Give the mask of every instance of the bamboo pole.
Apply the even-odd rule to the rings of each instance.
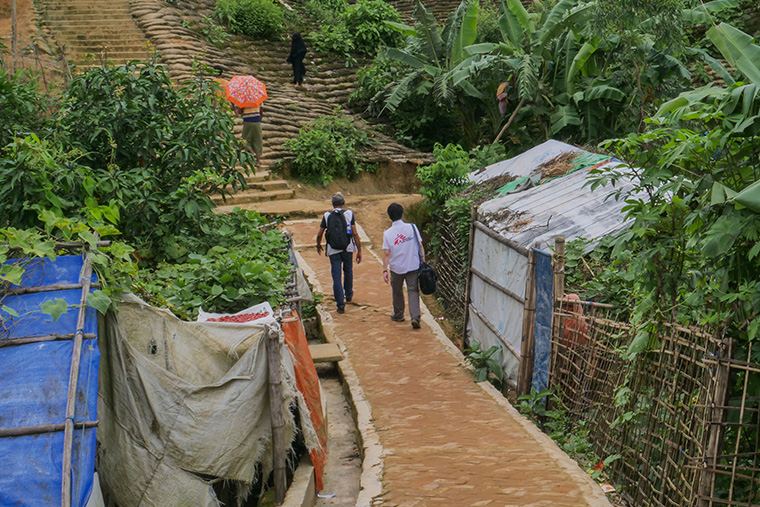
[[[498,242],[499,242],[509,247],[526,256],[528,255],[528,249],[515,241],[504,237],[499,234],[491,229],[486,225],[481,222],[478,221],[474,222],[475,229],[476,228]]]
[[[285,465],[286,461],[286,453],[284,433],[284,421],[282,411],[281,365],[279,333],[266,325],[264,335],[267,347],[271,426],[272,430],[273,465],[275,498],[275,504],[281,505],[285,497],[287,486],[287,481]]]
[[[7,339],[0,339],[0,348],[11,346],[24,345],[24,344],[44,342],[69,340],[74,339],[75,334],[52,334],[50,335],[34,336],[30,337]],[[92,333],[83,333],[83,339],[91,339],[96,338],[96,334]]]
[[[70,372],[64,426],[64,439],[62,481],[62,507],[71,507],[71,492],[72,472],[71,468],[74,424],[73,424],[76,406],[76,395],[83,340],[87,306],[86,297],[89,292],[92,274],[92,258],[89,252],[85,259],[82,272],[82,288],[79,313],[75,333]]]
[[[551,347],[551,342],[558,338],[560,323],[560,319],[556,316],[561,306],[561,302],[565,301],[564,296],[564,281],[565,259],[565,241],[564,237],[557,237],[555,240],[555,251],[553,261],[553,291],[551,308],[552,310],[551,327],[550,356],[548,377],[549,379],[549,386],[553,386],[552,381],[552,372],[556,357],[554,347]]]
[[[465,298],[464,317],[462,345],[462,350],[469,348],[469,339],[467,333],[467,329],[469,321],[469,309],[471,302],[470,293],[472,280],[474,239],[475,231],[475,223],[477,219],[477,209],[475,205],[471,205],[471,211],[468,247],[468,267],[465,285]]]
[[[518,396],[526,394],[530,392],[530,387],[533,370],[533,355],[535,316],[536,306],[535,275],[536,258],[535,249],[531,248],[528,253],[528,263],[526,279],[524,312],[522,326],[522,338],[518,380]]]
[[[475,275],[483,281],[521,304],[525,304],[525,299],[502,285],[475,268],[470,268],[471,274]]]
[[[722,445],[724,426],[722,425],[730,375],[730,360],[732,356],[732,341],[730,337],[721,342],[720,360],[718,361],[714,396],[712,400],[711,420],[708,443],[704,453],[705,457],[702,472],[699,476],[698,493],[698,507],[708,507],[712,505],[711,497],[713,496],[714,483],[716,475],[715,469]],[[709,376],[709,367],[705,372]]]
[[[17,37],[18,39],[17,30],[17,13],[16,0],[11,0],[11,29],[12,35],[11,39],[12,53],[12,57],[13,73],[17,72],[18,68],[18,62]]]
[[[81,289],[83,284],[55,284],[50,286],[30,287],[21,287],[13,289],[8,289],[3,292],[7,295],[12,295],[16,296],[20,295],[55,291]],[[97,283],[92,283],[89,288],[99,288],[101,284]]]
[[[56,424],[49,424],[36,426],[0,429],[0,438],[11,437],[24,436],[64,431],[65,427],[65,423],[60,423]],[[79,428],[93,428],[98,426],[98,421],[77,422],[75,426]]]

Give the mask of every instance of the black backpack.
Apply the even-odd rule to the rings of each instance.
[[[326,239],[327,243],[335,250],[346,250],[350,244],[351,240],[351,236],[348,232],[348,225],[343,210],[335,210],[327,216]]]

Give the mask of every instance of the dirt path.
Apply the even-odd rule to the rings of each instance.
[[[337,315],[331,294],[325,294],[324,306],[330,311],[336,333],[342,341],[372,411],[373,423],[383,449],[382,494],[373,500],[373,505],[394,506],[458,505],[467,506],[499,505],[606,506],[610,505],[597,485],[547,437],[525,420],[494,390],[475,384],[460,355],[445,337],[429,312],[424,312],[422,330],[412,330],[408,320],[400,324],[389,320],[390,293],[381,276],[381,262],[368,251],[363,264],[355,266],[355,296],[343,315]],[[297,221],[285,227],[294,235],[295,242],[318,287],[330,289],[329,262],[313,249],[313,240],[318,221]],[[365,224],[374,226],[373,218],[384,208],[378,205],[373,213],[365,213]],[[376,245],[377,231],[370,231]]]

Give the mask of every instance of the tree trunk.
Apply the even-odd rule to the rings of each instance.
[[[492,144],[492,146],[498,143],[502,136],[510,126],[516,117],[517,114],[523,106],[526,101],[523,97],[511,115],[508,121],[505,125],[501,130]]]

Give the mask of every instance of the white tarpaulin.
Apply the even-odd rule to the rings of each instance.
[[[266,477],[272,469],[271,432],[266,349],[262,325],[246,324],[183,322],[167,311],[152,307],[129,295],[120,305],[118,316],[108,315],[101,338],[102,356],[99,395],[99,469],[104,490],[122,507],[139,506],[219,506],[211,485],[214,480],[234,481],[241,496],[245,496],[257,472],[256,464],[261,462],[261,473]],[[282,406],[285,422],[286,441],[291,441],[296,431],[296,423],[290,412],[291,403],[298,401],[301,425],[308,447],[318,445],[303,398],[296,392],[292,357],[288,347],[282,346]]]

